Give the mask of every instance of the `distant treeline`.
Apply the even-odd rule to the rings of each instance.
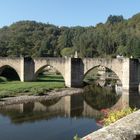
[[[59,27],[54,25],[48,24],[39,23],[34,21],[20,21],[15,23],[8,27],[6,26],[0,29],[0,56],[27,56],[38,57],[42,56],[43,57],[66,56],[70,56],[74,55],[74,52],[77,51],[79,57],[114,57],[117,55],[121,55],[129,57],[132,56],[136,58],[140,57],[140,14],[138,14],[127,20],[122,17],[124,16],[114,16],[110,15],[105,23],[100,23],[96,25],[96,27],[92,26],[86,27],[82,27],[78,26],[74,27]]]

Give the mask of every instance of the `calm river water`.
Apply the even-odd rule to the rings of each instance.
[[[79,94],[70,96],[66,96],[62,98],[58,98],[51,100],[39,102],[19,104],[6,106],[0,109],[0,140],[73,140],[74,135],[78,134],[78,136],[82,137],[87,134],[101,128],[96,122],[100,118],[101,114],[100,110],[106,108],[120,108],[123,106],[131,106],[135,107],[135,106],[139,108],[139,104],[138,99],[139,98],[138,94],[135,94],[123,93],[122,96],[118,95],[111,91],[106,89],[102,89],[98,87],[93,86],[89,86],[84,90],[86,90],[84,94]]]

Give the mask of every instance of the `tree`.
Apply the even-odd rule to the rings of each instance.
[[[74,55],[74,49],[72,48],[64,48],[61,50],[61,54],[64,58],[64,56],[73,57]]]
[[[122,22],[124,19],[122,15],[120,16],[116,16],[110,15],[107,20],[107,23],[112,24],[119,23],[117,22]]]
[[[73,54],[73,52],[77,51],[79,57],[87,57],[108,56],[116,55],[117,53],[129,56],[133,55],[135,57],[139,57],[139,48],[140,42],[139,44],[140,32],[140,13],[125,21],[122,16],[118,16],[110,15],[107,20],[106,24],[100,23],[95,27],[92,26],[88,27],[82,27],[78,26],[74,27],[58,27],[54,25],[50,24],[46,24],[40,23],[33,21],[20,21],[13,24],[8,27],[4,27],[0,29],[0,56],[21,56],[19,55],[26,56],[37,57],[48,56],[55,57],[53,56],[69,55]]]

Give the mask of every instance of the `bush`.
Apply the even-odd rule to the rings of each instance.
[[[0,76],[0,82],[6,82],[7,80],[7,78],[2,76]]]
[[[122,118],[128,115],[129,114],[130,114],[136,111],[138,109],[135,108],[133,109],[129,107],[124,109],[116,111],[111,111],[105,114],[105,118],[103,120],[103,125],[108,126],[106,125],[110,125],[110,124],[115,122],[121,118]]]

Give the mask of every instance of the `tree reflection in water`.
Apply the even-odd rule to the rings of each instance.
[[[84,93],[83,96],[85,100],[87,103],[88,104],[94,108],[99,110],[105,108],[109,108],[111,107],[117,102],[121,95],[117,95],[113,90],[105,88],[99,87],[101,86],[94,85],[90,85],[88,87],[87,85],[84,89]]]

